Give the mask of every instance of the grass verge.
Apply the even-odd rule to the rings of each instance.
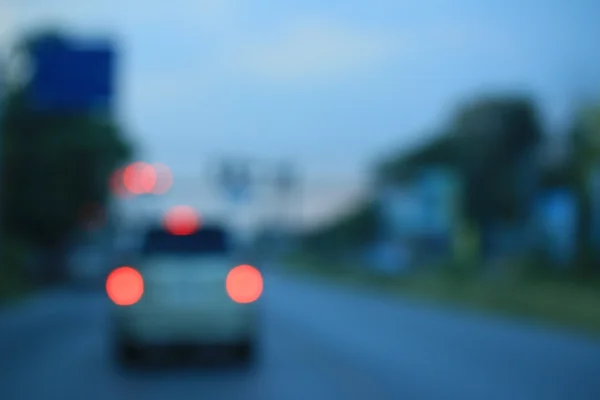
[[[573,329],[600,339],[600,282],[596,281],[585,282],[556,277],[539,277],[527,279],[522,277],[509,277],[492,279],[479,277],[443,274],[439,272],[431,272],[395,277],[376,275],[372,273],[319,263],[294,260],[287,265],[291,272],[316,276],[332,281],[358,287],[367,287],[400,295],[511,316],[527,317],[541,323]]]

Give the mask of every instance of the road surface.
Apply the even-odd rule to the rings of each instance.
[[[399,400],[456,399],[465,400],[600,399],[600,344],[571,335],[469,314],[438,310],[383,296],[376,296],[282,276],[268,275],[265,282],[262,361],[253,371],[221,367],[202,369],[177,367],[143,369],[124,372],[115,367],[108,351],[107,320],[108,300],[100,293],[75,294],[66,290],[49,292],[15,306],[0,311],[0,398],[4,400],[34,400],[54,398],[64,400],[95,400],[236,399],[253,400],[388,399]]]

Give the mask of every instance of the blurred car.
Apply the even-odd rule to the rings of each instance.
[[[255,296],[241,301],[228,292],[227,286],[236,262],[235,244],[226,230],[219,226],[205,226],[194,233],[183,235],[172,234],[161,228],[151,228],[144,235],[137,264],[128,270],[138,274],[143,282],[143,293],[132,301],[117,301],[115,293],[112,298],[116,304],[112,310],[113,343],[116,357],[120,364],[127,365],[142,360],[147,352],[157,349],[166,350],[212,348],[225,348],[232,351],[238,360],[250,365],[256,356],[259,311],[257,300],[262,290],[262,281],[253,283]],[[107,281],[107,289],[122,290],[135,284],[130,277],[113,278],[112,284]]]

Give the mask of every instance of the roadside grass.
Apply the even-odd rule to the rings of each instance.
[[[585,334],[600,338],[600,281],[582,281],[556,276],[543,276],[527,277],[517,273],[498,278],[477,277],[473,274],[440,272],[440,269],[430,269],[424,272],[396,277],[379,275],[355,268],[350,269],[328,263],[295,259],[286,264],[291,273],[305,274],[352,286],[369,288],[419,299],[481,311],[511,316],[526,317],[540,323],[577,330]]]

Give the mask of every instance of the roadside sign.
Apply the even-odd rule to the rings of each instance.
[[[99,108],[104,109],[109,109],[114,95],[115,61],[116,55],[112,43],[105,41],[81,41],[59,38],[48,38],[34,44],[31,54],[34,71],[32,80],[30,84],[30,94],[33,107],[43,110],[47,109],[77,111]]]
[[[221,167],[220,176],[220,185],[223,191],[229,200],[236,203],[250,201],[250,192],[251,178],[249,168],[245,165],[227,163],[223,163]]]
[[[454,177],[450,172],[436,169],[429,169],[422,171],[417,184],[417,188],[420,198],[422,209],[422,218],[421,225],[422,233],[429,235],[449,235],[452,231],[456,210],[455,210],[457,191],[457,183]]]
[[[547,245],[547,250],[551,255],[553,259],[563,264],[567,264],[575,255],[576,241],[576,227],[577,201],[573,192],[566,190],[556,190],[547,192],[540,200],[538,208],[540,214],[542,227]]]
[[[413,188],[409,187],[400,187],[391,186],[383,188],[379,195],[379,199],[380,215],[385,232],[385,236],[389,235],[393,238],[395,238],[416,233],[421,219],[422,209],[417,197]]]

